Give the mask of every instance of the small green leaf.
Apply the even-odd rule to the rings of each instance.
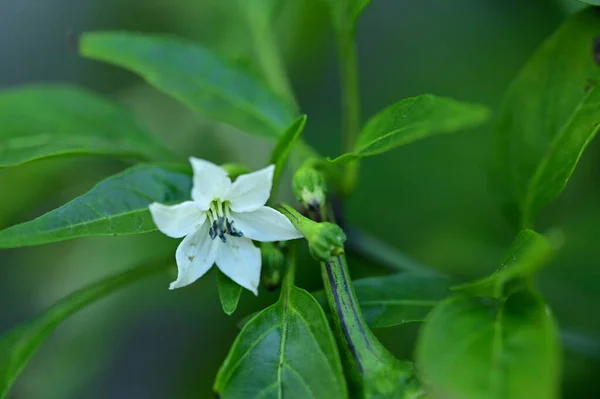
[[[465,296],[452,297],[438,304],[429,315],[421,331],[416,350],[417,366],[432,398],[490,399],[558,399],[560,390],[560,350],[557,328],[550,311],[537,294],[524,291],[514,293],[506,300],[490,304]]]
[[[275,169],[273,181],[273,186],[275,187],[284,171],[287,160],[292,149],[298,140],[305,127],[307,119],[307,115],[302,115],[294,121],[294,122],[283,134],[279,139],[272,153],[271,157],[270,164],[275,164]]]
[[[373,277],[354,280],[352,284],[365,319],[370,328],[379,328],[395,326],[411,322],[422,322],[433,307],[448,296],[450,287],[452,283],[449,279],[433,275],[410,273],[400,273],[385,276]],[[327,301],[323,290],[313,294],[325,309],[327,309]]]
[[[509,281],[517,279],[527,279],[548,263],[558,246],[557,240],[553,236],[551,242],[545,237],[531,230],[523,230],[518,235],[507,252],[503,260],[499,269],[487,277],[477,281],[455,287],[452,289],[462,290],[466,290],[479,295],[490,296],[498,298],[503,294],[503,288]]]
[[[492,169],[493,183],[502,198],[504,209],[508,216],[518,218],[522,228],[531,227],[535,214],[563,190],[584,150],[600,127],[600,11],[596,8],[588,8],[570,18],[534,54],[507,91],[500,114],[495,147],[495,158]]]
[[[14,166],[39,159],[56,156],[78,154],[97,154],[136,158],[144,160],[165,160],[174,157],[150,137],[127,112],[98,95],[74,86],[48,84],[23,87],[0,92],[0,168]]]
[[[219,295],[223,310],[227,315],[231,315],[236,309],[238,305],[242,290],[242,287],[236,283],[223,273],[219,270],[217,270],[217,283]]]
[[[0,248],[11,248],[29,246],[62,241],[81,237],[94,236],[138,234],[156,230],[147,206],[152,202],[169,203],[181,202],[190,198],[192,181],[189,176],[173,169],[149,164],[141,164],[128,169],[101,182],[87,193],[66,204],[61,207],[35,219],[0,231]]]
[[[137,73],[158,89],[178,99],[193,109],[201,112],[210,117],[230,124],[248,133],[275,140],[294,121],[295,112],[291,106],[263,86],[251,76],[227,63],[212,52],[195,43],[181,39],[122,32],[94,32],[84,34],[80,39],[80,51],[83,56],[110,63]]]
[[[370,119],[359,134],[353,152],[344,154],[332,161],[338,163],[346,163],[357,159],[382,153],[398,147],[432,135],[453,132],[457,130],[469,128],[482,123],[487,120],[489,113],[485,107],[475,104],[464,103],[448,98],[438,97],[431,95],[423,95],[405,99],[384,109]]]
[[[71,315],[90,304],[126,286],[143,278],[166,268],[171,264],[171,260],[154,263],[138,267],[108,278],[77,291],[47,310],[35,319],[20,325],[0,336],[0,399],[5,398],[11,386],[39,347],[58,325]]]
[[[289,295],[283,295],[278,302],[262,311],[245,325],[233,345],[224,363],[218,373],[214,388],[221,399],[270,398],[347,398],[348,394],[340,360],[335,341],[324,314],[316,300],[304,290],[294,287],[289,287]]]

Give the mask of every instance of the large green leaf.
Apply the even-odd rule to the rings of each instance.
[[[578,0],[578,1],[592,5],[600,6],[600,0]]]
[[[11,386],[39,347],[53,330],[69,316],[88,305],[127,285],[161,270],[170,265],[172,261],[161,261],[138,267],[108,278],[77,291],[47,310],[35,319],[20,325],[0,336],[0,399],[5,398]]]
[[[18,165],[42,158],[72,154],[102,154],[146,160],[166,160],[173,156],[149,136],[127,112],[103,98],[91,92],[73,86],[48,84],[23,87],[0,92],[0,168]]]
[[[417,345],[417,366],[432,398],[489,399],[554,399],[560,397],[560,353],[557,329],[549,309],[535,293],[516,292],[505,301],[492,304],[487,304],[476,299],[463,296],[450,298],[437,305],[427,318]]]
[[[248,133],[274,139],[278,137],[295,119],[295,112],[290,105],[267,89],[256,79],[226,62],[215,54],[198,44],[186,40],[168,37],[156,37],[140,34],[120,32],[94,32],[84,34],[80,39],[80,51],[83,56],[113,64],[137,73],[158,89],[178,99],[193,109],[201,112],[214,119],[228,123]]]
[[[503,288],[509,281],[517,279],[527,279],[536,273],[539,269],[547,264],[553,255],[558,243],[549,240],[545,237],[531,230],[526,229],[520,232],[505,255],[503,260],[499,269],[487,277],[474,282],[455,287],[455,289],[465,289],[478,295],[491,296],[498,298],[503,295]]]
[[[485,121],[488,117],[489,113],[487,109],[480,105],[459,102],[449,98],[438,97],[431,95],[422,95],[415,97],[404,99],[382,110],[368,121],[358,136],[353,152],[345,154],[335,159],[334,162],[343,163],[357,159],[382,153],[392,149],[432,135],[447,133],[475,126]]]
[[[535,53],[514,81],[506,94],[499,120],[493,168],[493,184],[502,195],[504,211],[510,216],[519,219],[522,227],[530,227],[538,210],[555,197],[563,190],[585,148],[597,132],[600,125],[600,46],[597,41],[600,34],[600,11],[595,8],[588,8],[575,15],[560,27]]]
[[[246,324],[238,336],[218,374],[214,387],[219,397],[224,399],[243,398],[347,398],[347,393],[342,368],[334,338],[323,312],[316,300],[304,290],[294,287],[289,287],[288,295],[283,295],[278,302],[262,311]]]
[[[446,278],[433,275],[410,273],[400,273],[391,275],[358,279],[352,282],[358,300],[366,322],[372,328],[379,328],[395,326],[411,322],[419,322],[423,321],[431,309],[440,301],[447,298],[452,281]],[[323,307],[327,308],[325,293],[320,291],[314,294]]]
[[[0,231],[0,248],[12,248],[50,243],[88,236],[119,235],[144,233],[156,230],[147,206],[153,202],[174,203],[189,199],[191,191],[191,177],[174,169],[148,164],[140,164],[103,181],[87,193],[66,204],[61,207],[35,219]]]

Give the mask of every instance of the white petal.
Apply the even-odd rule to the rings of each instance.
[[[215,199],[223,199],[229,190],[231,185],[231,181],[227,175],[226,171],[211,162],[191,157],[190,162],[192,166],[194,175],[193,181],[192,198],[202,210],[208,210],[211,202]]]
[[[188,285],[194,282],[205,274],[214,264],[219,247],[218,240],[211,239],[209,236],[209,224],[205,223],[198,231],[187,236],[181,243],[177,249],[176,254],[176,259],[178,270],[178,275],[177,280],[171,283],[170,290],[180,288]]]
[[[264,206],[255,211],[243,213],[238,213],[232,212],[232,217],[234,221],[234,226],[237,230],[242,232],[244,236],[254,240],[266,242],[273,241],[284,241],[303,237],[302,235],[283,214],[272,208]]]
[[[227,241],[217,253],[216,263],[221,271],[239,285],[258,295],[258,287],[260,278],[261,264],[261,257],[259,248],[255,247],[250,239],[244,237],[240,238],[227,236]]]
[[[254,172],[239,176],[233,183],[226,197],[230,202],[231,209],[235,212],[248,212],[253,211],[265,205],[270,195],[275,165],[270,166]]]
[[[195,203],[191,201],[187,201],[176,205],[170,206],[158,203],[153,203],[149,205],[149,209],[154,222],[160,231],[166,235],[173,238],[181,238],[199,229],[206,219],[206,213],[201,211]]]

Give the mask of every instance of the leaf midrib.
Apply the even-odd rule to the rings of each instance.
[[[580,101],[577,104],[567,120],[562,126],[558,134],[554,136],[549,145],[548,148],[538,165],[528,184],[522,206],[523,219],[526,223],[530,217],[531,218],[532,207],[535,197],[535,189],[538,185],[540,180],[544,173],[550,158],[552,157],[556,150],[556,143],[561,140],[568,130],[570,126],[587,101],[590,96],[594,93],[598,86],[595,86],[587,91]]]
[[[218,90],[218,87],[208,81],[200,79],[195,75],[187,75],[194,81],[205,87],[206,91],[213,95],[222,99],[234,106],[238,106],[253,117],[264,123],[275,133],[275,137],[279,137],[279,132],[282,128],[274,124],[269,118],[255,110],[252,102],[245,100],[241,97],[232,96],[229,92]],[[100,56],[96,57],[92,56],[92,58],[97,58],[109,63],[112,63],[139,74],[145,77],[150,83],[161,90],[163,89],[157,84],[157,80],[160,80],[162,74],[143,68],[135,68],[123,61],[119,62]],[[171,90],[168,90],[172,95],[193,108],[199,108],[183,96]],[[276,101],[281,100],[274,94],[262,86],[262,90],[272,95]],[[179,72],[167,66],[165,70],[175,74],[172,75],[178,76]],[[242,76],[247,76],[233,68],[228,67],[229,71]],[[222,64],[227,64],[215,54],[210,54]],[[185,43],[187,46],[198,47],[196,44],[189,43]],[[159,39],[163,44],[172,40]],[[114,51],[118,54],[122,57],[123,53]],[[257,85],[261,86],[260,83],[255,81]],[[128,59],[127,54],[124,59]],[[204,52],[209,50],[202,49]]]

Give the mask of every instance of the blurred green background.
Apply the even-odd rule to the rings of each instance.
[[[262,292],[258,299],[244,292],[240,308],[230,318],[221,311],[213,273],[188,288],[171,292],[166,288],[176,272],[155,276],[94,305],[65,322],[37,354],[17,382],[10,398],[163,398],[212,397],[211,388],[216,371],[238,331],[236,323],[246,315],[274,302],[277,294]],[[79,58],[73,42],[74,35],[82,31],[113,29],[171,33],[193,38],[251,69],[256,68],[249,51],[250,43],[237,0],[0,0],[0,89],[34,82],[62,81],[80,84],[104,93],[125,106],[166,145],[182,155],[193,155],[217,161],[239,161],[258,168],[268,160],[269,144],[193,114],[127,72]],[[373,0],[359,21],[358,40],[363,119],[400,98],[423,93],[438,94],[497,107],[506,88],[530,54],[579,4],[573,0]],[[347,222],[377,236],[423,264],[462,279],[477,278],[495,269],[516,231],[503,220],[487,184],[486,172],[494,123],[480,129],[428,139],[364,161],[359,189],[346,206]],[[600,234],[600,143],[592,142],[564,193],[542,212],[537,228],[561,227],[567,240],[557,260],[539,276],[539,283],[565,334],[564,398],[600,398],[600,316],[600,248],[596,242]],[[173,250],[176,242],[156,233],[143,236],[87,239],[38,247],[0,251],[0,332],[30,318],[59,299],[87,283]],[[335,50],[326,12],[319,0],[286,0],[276,25],[278,38],[302,111],[308,114],[307,142],[331,157],[339,153],[339,87]],[[96,157],[73,157],[38,162],[0,172],[0,228],[31,219],[87,191],[99,180],[127,167],[128,163]],[[376,331],[386,345],[399,356],[410,357],[418,325]],[[300,285],[310,290],[320,288],[318,267],[307,259],[300,268]],[[382,268],[358,258],[350,260],[354,277],[383,272]]]

